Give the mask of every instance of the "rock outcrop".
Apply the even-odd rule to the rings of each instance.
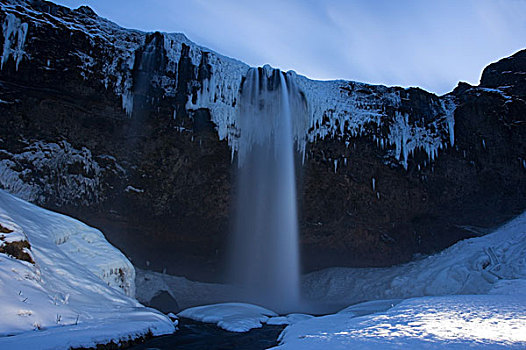
[[[197,278],[210,278],[220,272],[230,230],[229,219],[234,186],[240,128],[236,105],[248,65],[194,44],[181,34],[147,33],[121,28],[84,6],[73,10],[41,0],[0,0],[0,14],[2,51],[0,77],[0,187],[38,204],[77,217],[102,229],[112,243],[125,251],[139,267],[151,262],[151,267]],[[416,254],[425,254],[445,248],[460,239],[486,233],[488,229],[513,217],[526,208],[526,50],[486,67],[478,87],[461,82],[453,92],[440,97],[417,88],[384,87],[345,81],[319,82],[288,72],[286,78],[295,80],[305,99],[309,113],[295,124],[303,265],[307,271],[333,265],[362,266],[385,266],[409,260]],[[271,74],[271,67],[260,68],[264,74]]]

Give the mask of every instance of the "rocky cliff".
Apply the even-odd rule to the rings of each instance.
[[[182,34],[148,33],[121,28],[84,7],[73,10],[41,0],[0,0],[1,43],[0,96],[0,187],[23,198],[79,218],[102,229],[110,241],[125,251],[139,267],[151,262],[151,267],[197,278],[210,278],[220,271],[228,240],[237,158],[241,130],[236,102],[249,66],[196,45]],[[297,149],[298,188],[301,217],[300,226],[304,268],[308,270],[334,265],[361,266],[384,266],[409,260],[416,255],[440,250],[461,239],[486,233],[487,229],[513,217],[526,207],[526,50],[486,67],[478,87],[462,83],[452,92],[440,97],[417,88],[386,87],[347,81],[314,81],[289,71],[286,79],[294,79],[301,91],[308,113],[293,125]],[[262,74],[273,74],[269,66],[261,68]]]

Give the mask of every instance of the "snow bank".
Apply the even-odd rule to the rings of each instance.
[[[314,349],[442,349],[470,349],[474,347],[478,349],[524,349],[526,345],[526,297],[515,295],[456,295],[458,296],[425,297],[406,300],[385,312],[359,317],[349,313],[340,313],[300,322],[286,328],[280,337],[282,345],[274,349],[286,350],[299,349],[305,350]]]
[[[469,239],[459,242],[438,254],[402,265],[388,268],[333,268],[312,273],[303,277],[303,290],[308,300],[330,301],[343,304],[352,304],[366,300],[404,298],[433,295],[462,294],[484,294],[489,292],[495,283],[501,280],[526,279],[526,212],[512,221],[486,236]]]
[[[106,241],[101,232],[71,218],[35,206],[0,190],[0,225],[12,233],[27,240],[31,244],[30,252],[36,264],[20,260],[6,254],[0,254],[0,296],[2,315],[0,319],[0,348],[19,349],[48,349],[95,346],[96,344],[129,339],[144,335],[150,331],[155,335],[170,333],[175,329],[169,319],[154,310],[145,308],[132,298],[135,291],[134,279],[135,275],[134,268],[124,255]]]
[[[240,303],[224,303],[222,304],[206,305],[187,309],[179,313],[178,316],[192,319],[198,321],[210,323],[216,323],[219,327],[232,332],[246,332],[254,328],[259,328],[273,316],[278,315],[274,312],[259,306],[255,305]]]

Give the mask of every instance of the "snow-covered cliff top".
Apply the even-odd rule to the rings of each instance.
[[[365,136],[371,138],[379,147],[391,150],[391,157],[405,168],[411,154],[418,150],[426,152],[430,160],[434,159],[440,150],[454,144],[454,120],[455,102],[450,96],[438,97],[420,90],[378,86],[346,81],[315,81],[289,71],[286,76],[295,81],[303,93],[308,106],[307,120],[297,136],[299,150],[304,151],[307,143],[330,137],[347,141],[351,137]],[[105,57],[96,56],[91,50],[64,52],[66,56],[74,56],[80,63],[76,68],[85,80],[102,71],[102,83],[122,99],[122,107],[131,116],[134,103],[133,72],[137,51],[148,45],[147,40],[148,33],[123,28],[95,14],[86,6],[74,10],[46,3],[8,0],[0,4],[0,9],[6,13],[2,21],[3,31],[3,51],[1,59],[2,69],[11,58],[15,62],[17,71],[24,69],[24,63],[36,59],[31,55],[33,38],[37,36],[41,27],[50,27],[85,36],[92,46],[101,46]],[[192,83],[196,96],[187,100],[186,109],[192,111],[203,107],[209,110],[220,140],[227,139],[233,151],[237,151],[239,134],[243,132],[240,127],[238,106],[239,92],[249,66],[237,60],[229,58],[195,44],[179,33],[163,33],[163,46],[166,59],[165,72],[156,83],[164,92],[163,98],[173,98],[177,91],[177,70],[184,46],[189,50],[186,54],[196,70],[203,64],[210,65],[210,76]],[[425,95],[429,102],[429,108],[424,111],[412,105],[413,95]]]

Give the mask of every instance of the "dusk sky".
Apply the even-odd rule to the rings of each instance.
[[[238,0],[59,0],[54,2],[74,8],[84,4],[90,6],[99,14],[125,27],[149,31],[182,32],[191,40],[224,55],[236,58],[253,66],[268,64],[286,70],[293,70],[314,79],[343,79],[389,85],[418,86],[438,94],[450,92],[460,80],[477,85],[482,69],[490,63],[526,47],[526,0],[445,0],[441,1],[391,0],[269,0],[262,1]]]

